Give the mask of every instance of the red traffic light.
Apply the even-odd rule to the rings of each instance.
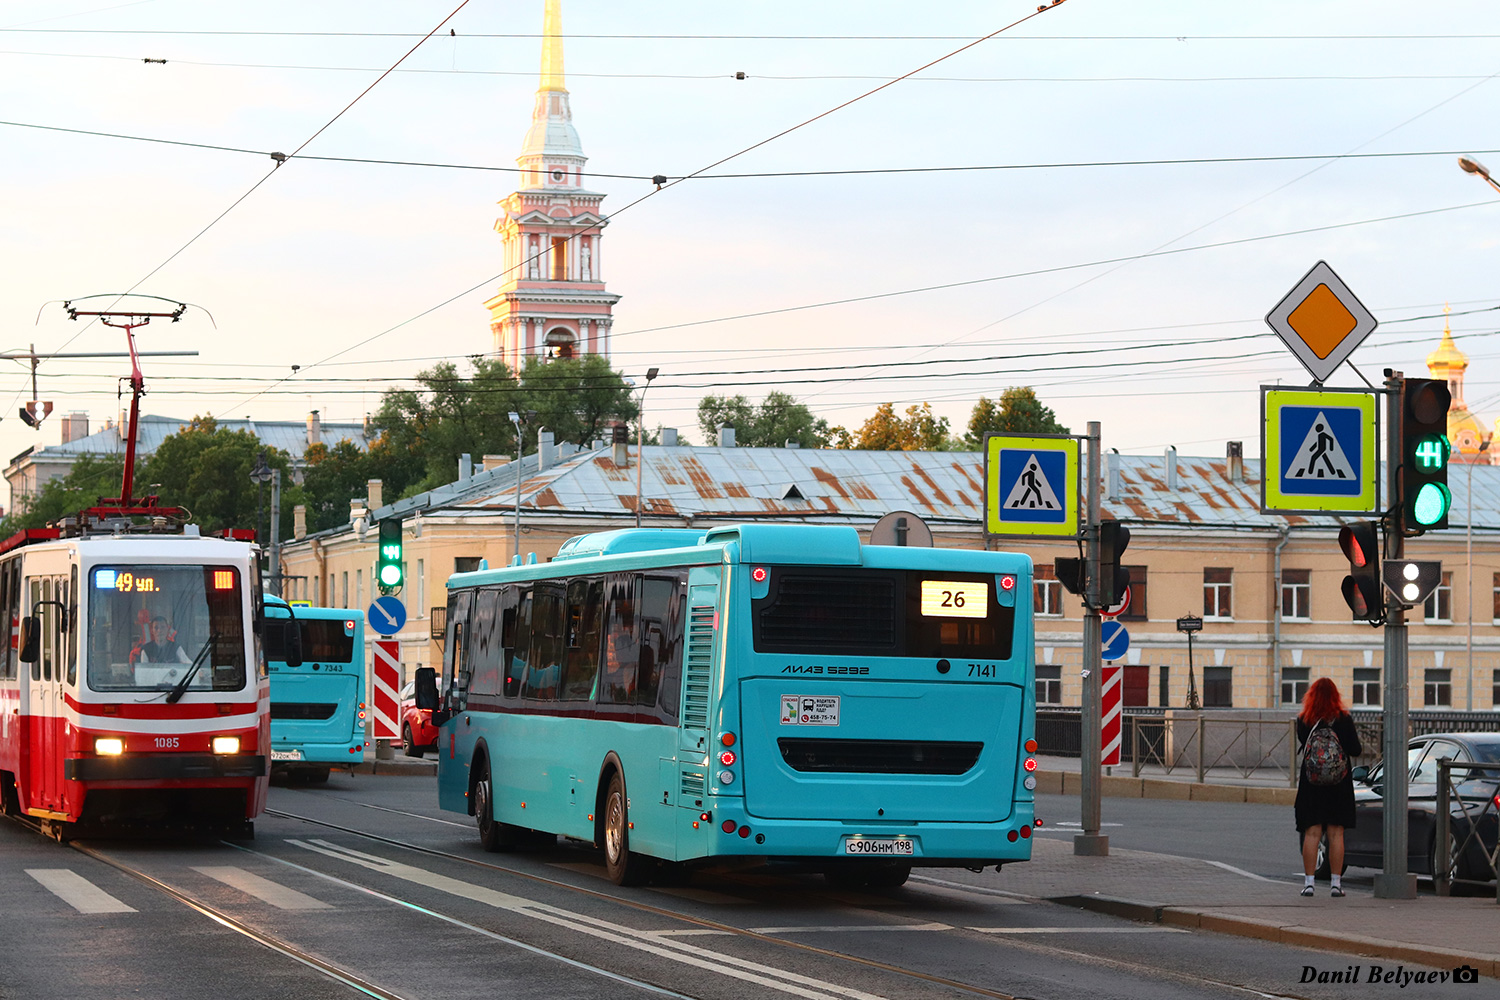
[[[1339,537],[1339,543],[1352,568],[1361,569],[1374,565],[1379,562],[1377,532],[1374,522],[1361,522],[1341,527]]]
[[[1382,617],[1384,606],[1380,577],[1379,524],[1374,521],[1361,521],[1341,527],[1339,538],[1341,548],[1349,561],[1350,573],[1342,581],[1341,592],[1353,615],[1354,620],[1377,621]]]

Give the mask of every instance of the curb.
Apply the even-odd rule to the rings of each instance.
[[[437,768],[436,761],[427,761],[417,758],[401,758],[382,760],[368,758],[353,767],[353,773],[375,775],[436,776]]]
[[[1241,802],[1289,806],[1295,803],[1296,789],[1292,787],[1244,786],[1191,782],[1157,778],[1140,778],[1120,776],[1101,776],[1101,794],[1106,797],[1116,797],[1224,802]],[[1081,792],[1081,774],[1070,771],[1038,771],[1036,792],[1075,795]]]
[[[1140,922],[1209,931],[1322,951],[1409,962],[1441,969],[1449,969],[1466,964],[1476,968],[1483,976],[1494,978],[1500,974],[1500,954],[1477,955],[1439,947],[1327,931],[1299,924],[1286,924],[1194,908],[1169,906],[1102,895],[1071,895],[1046,898],[1050,902]]]

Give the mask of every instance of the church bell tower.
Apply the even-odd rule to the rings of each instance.
[[[487,302],[496,353],[514,371],[520,371],[526,357],[569,358],[589,354],[609,356],[613,305],[620,297],[607,291],[602,276],[602,232],[607,222],[598,209],[605,195],[585,189],[583,169],[587,160],[575,129],[564,79],[560,0],[546,0],[540,86],[536,93],[532,119],[517,161],[521,171],[519,189],[499,203],[503,213],[494,226],[502,238],[505,273],[496,296]]]

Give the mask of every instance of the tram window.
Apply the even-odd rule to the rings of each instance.
[[[579,701],[591,699],[599,666],[601,629],[603,614],[603,581],[599,579],[574,579],[568,586],[567,663],[560,696],[562,700]]]
[[[16,564],[12,561],[0,566],[0,614],[4,614],[7,623],[14,622],[16,614],[11,605],[11,600],[14,590],[12,583],[12,571]],[[10,643],[6,642],[0,649],[0,679],[15,679],[15,661],[14,652],[10,648]]]
[[[49,602],[54,600],[54,582],[52,578],[43,578],[41,582],[41,603],[38,609],[41,625],[42,653],[42,680],[53,680],[57,633],[57,619],[55,606]]]
[[[566,593],[560,585],[540,583],[534,586],[530,652],[524,684],[523,696],[530,699],[545,700],[557,700],[560,676],[565,651],[566,605]]]
[[[66,617],[66,638],[67,642],[66,659],[67,682],[70,686],[77,684],[77,646],[78,628],[77,617],[78,567],[74,566],[71,570],[70,579],[65,591],[61,596],[62,606],[68,610]]]
[[[38,604],[42,600],[41,589],[41,580],[32,577],[29,581],[30,599],[30,606],[34,617],[39,610]],[[42,658],[38,656],[31,660],[31,680],[36,681],[42,680]]]

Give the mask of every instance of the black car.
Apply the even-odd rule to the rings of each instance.
[[[1438,761],[1445,757],[1459,763],[1500,764],[1500,732],[1427,734],[1408,741],[1408,872],[1432,875],[1435,869]],[[1467,772],[1457,767],[1452,772],[1454,791],[1450,792],[1451,878],[1487,881],[1496,877],[1493,865],[1500,823],[1500,770]],[[1345,831],[1345,865],[1383,868],[1383,792],[1384,761],[1368,769],[1354,768],[1357,827]],[[1320,871],[1328,865],[1320,850]],[[1476,837],[1468,836],[1472,828],[1478,831]]]

